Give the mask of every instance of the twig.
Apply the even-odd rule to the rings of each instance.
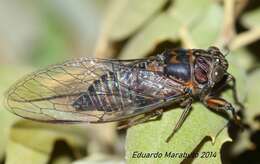
[[[260,28],[254,28],[250,30],[242,33],[238,35],[237,36],[231,43],[230,45],[230,49],[232,50],[237,49],[244,46],[249,44],[259,39],[260,39]]]
[[[222,31],[218,40],[217,45],[219,45],[224,47],[228,46],[232,39],[234,38],[235,34],[235,24],[234,26],[235,20],[235,12],[234,14],[235,8],[235,0],[224,0],[224,19]]]
[[[236,0],[235,9],[234,13],[235,11],[235,17],[238,17],[240,15],[247,5],[249,1],[250,0]]]

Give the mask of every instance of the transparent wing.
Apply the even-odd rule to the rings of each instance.
[[[123,61],[82,58],[81,59],[73,60],[58,65],[54,65],[42,70],[38,71],[27,76],[15,84],[7,93],[6,102],[10,111],[22,117],[34,120],[50,122],[102,122],[115,121],[123,119],[146,112],[166,104],[173,100],[179,100],[183,94],[181,88],[167,78],[155,72],[135,67],[136,63],[145,62],[144,60]]]

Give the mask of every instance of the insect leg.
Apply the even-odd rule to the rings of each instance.
[[[228,80],[227,78],[228,83],[230,81],[232,81],[232,88],[231,86],[232,89],[233,97],[236,104],[242,109],[244,109],[244,106],[239,100],[236,88],[236,79],[230,74],[228,74]]]
[[[203,102],[206,106],[212,109],[217,111],[218,112],[222,112],[226,113],[229,117],[231,119],[239,126],[242,127],[241,121],[239,116],[237,114],[234,108],[230,103],[225,100],[220,98],[210,97],[205,97],[204,101]]]
[[[163,110],[164,109],[159,109],[152,112],[148,113],[147,112],[144,116],[140,117],[137,117],[132,119],[127,123],[123,125],[117,127],[117,129],[122,129],[131,127],[138,124],[143,123],[147,121],[153,117],[155,117],[154,120],[158,119],[162,116]]]
[[[168,137],[166,140],[167,144],[170,140],[178,130],[181,126],[185,120],[187,116],[188,115],[191,108],[192,100],[193,99],[188,99],[188,101],[184,101],[184,102],[186,105],[186,106],[183,112],[182,113],[180,118],[179,119],[172,132]]]

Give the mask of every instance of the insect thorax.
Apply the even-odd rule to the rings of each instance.
[[[222,53],[215,47],[211,47],[207,50],[199,49],[184,49],[170,50],[166,51],[162,54],[164,59],[165,66],[164,67],[164,72],[168,77],[185,85],[192,90],[194,94],[199,94],[202,89],[209,86],[208,84],[215,84],[222,80],[225,74],[228,67],[227,61]]]

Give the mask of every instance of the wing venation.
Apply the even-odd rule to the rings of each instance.
[[[16,114],[25,118],[41,121],[52,122],[62,122],[66,123],[81,122],[104,122],[121,120],[125,118],[140,114],[162,106],[172,101],[179,100],[183,97],[182,88],[166,77],[159,73],[135,67],[135,64],[139,62],[145,62],[145,60],[139,60],[125,61],[86,58],[82,58],[69,61],[62,64],[54,65],[31,74],[16,83],[7,93],[6,103],[9,110]]]

